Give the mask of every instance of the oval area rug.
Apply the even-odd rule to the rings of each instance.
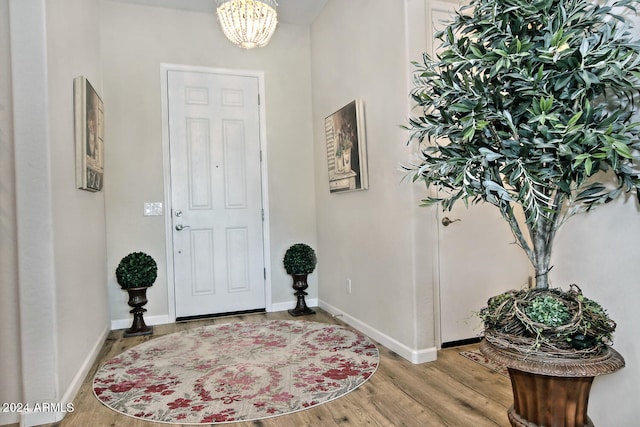
[[[368,337],[345,327],[306,321],[271,320],[267,321],[249,321],[207,326],[159,337],[136,346],[108,361],[98,370],[93,381],[94,395],[106,406],[124,415],[155,422],[187,424],[206,424],[256,420],[300,411],[338,398],[352,391],[367,381],[376,370],[379,362],[378,349]]]

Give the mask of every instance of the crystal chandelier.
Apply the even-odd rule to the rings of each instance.
[[[277,25],[277,4],[275,0],[217,0],[217,15],[225,35],[230,41],[239,46],[246,49],[265,46],[271,37]]]

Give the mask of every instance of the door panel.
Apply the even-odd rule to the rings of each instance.
[[[468,209],[463,202],[458,202],[450,212],[438,212],[439,279],[441,343],[449,343],[477,337],[481,331],[481,322],[476,314],[485,305],[489,297],[505,291],[526,285],[530,270],[528,261],[523,251],[514,243],[515,239],[497,208],[489,204],[470,205]],[[451,2],[435,1],[427,4],[427,47],[433,58],[441,41],[433,38],[435,32],[444,28],[446,23],[451,21],[458,3]],[[446,217],[452,222],[445,226],[442,221]]]
[[[528,261],[522,250],[515,243],[515,239],[506,223],[502,218],[497,208],[487,203],[473,205],[468,208],[461,201],[451,212],[439,213],[439,223],[441,339],[443,344],[477,337],[483,328],[477,313],[486,304],[489,297],[511,289],[521,288],[526,285],[529,273]],[[446,217],[453,221],[447,226],[443,225],[442,220]]]
[[[265,308],[261,178],[258,91],[257,77],[168,70],[169,139],[171,176],[171,211],[173,223],[173,253],[176,318]]]

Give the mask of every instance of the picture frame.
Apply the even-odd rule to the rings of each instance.
[[[368,175],[363,104],[361,100],[356,99],[325,118],[325,133],[327,153],[329,188],[330,193],[348,192],[368,189]]]
[[[74,113],[76,164],[76,185],[78,189],[95,192],[102,190],[104,175],[104,106],[102,100],[86,77],[80,76],[75,78],[73,86],[74,94]]]

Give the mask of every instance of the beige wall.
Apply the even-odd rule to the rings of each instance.
[[[103,193],[87,193],[75,189],[75,160],[73,132],[73,77],[85,74],[100,87],[100,63],[96,27],[90,23],[98,21],[99,1],[59,0],[9,0],[9,15],[4,1],[2,17],[10,24],[10,60],[1,64],[11,64],[10,85],[11,114],[3,114],[2,130],[7,136],[3,141],[3,161],[7,162],[7,169],[3,166],[2,218],[4,224],[13,226],[13,230],[2,229],[3,273],[3,311],[2,361],[10,365],[3,371],[2,392],[7,394],[5,402],[52,402],[67,403],[71,401],[88,371],[109,330],[106,294],[106,247]],[[61,413],[22,413],[19,419],[24,426],[59,420]],[[2,102],[7,100],[6,86],[2,86]],[[5,311],[4,302],[15,303]],[[18,420],[0,418],[1,422],[14,422]],[[69,20],[76,21],[77,25],[69,25]]]
[[[281,23],[267,47],[247,51],[236,47],[225,39],[214,15],[103,1],[101,19],[101,46],[103,66],[106,133],[106,166],[105,189],[107,210],[109,299],[112,320],[130,319],[126,295],[117,285],[113,272],[122,257],[135,250],[147,251],[159,264],[159,278],[149,292],[146,319],[162,321],[169,312],[168,304],[165,225],[164,217],[146,217],[142,215],[144,202],[165,202],[160,87],[160,68],[162,63],[232,69],[264,71],[266,123],[270,245],[271,262],[268,266],[272,287],[271,303],[293,308],[295,301],[290,278],[282,268],[282,257],[289,245],[303,240],[315,247],[316,239],[311,111],[309,27]],[[310,278],[309,299],[317,296],[316,274]],[[165,214],[170,207],[165,204]]]
[[[13,160],[14,156],[13,139],[11,84],[11,78],[1,78],[0,83],[0,284],[0,340],[0,371],[2,375],[0,390],[0,402],[16,402],[20,400],[22,393],[20,378],[21,365],[20,360],[19,331],[17,251],[15,185]],[[9,32],[9,0],[0,0],[0,75],[11,77],[11,62]],[[0,414],[0,425],[18,420],[16,415]]]
[[[407,358],[417,358],[421,352],[432,351],[435,345],[433,325],[432,244],[415,242],[416,232],[421,238],[424,232],[416,222],[416,212],[411,185],[401,183],[400,162],[407,158],[406,133],[399,127],[407,122],[409,104],[408,93],[409,58],[406,41],[408,28],[405,19],[405,2],[401,0],[354,0],[347,2],[330,0],[312,27],[312,69],[316,186],[316,205],[318,221],[318,249],[323,261],[318,265],[321,282],[319,299],[329,310],[342,313],[347,321],[365,328]],[[363,100],[367,143],[370,188],[365,191],[335,194],[329,194],[324,125],[324,118],[354,99]],[[352,294],[347,293],[346,279],[352,280]],[[428,279],[416,282],[416,276]]]
[[[49,123],[51,154],[51,175],[55,268],[56,319],[58,358],[58,382],[61,390],[68,390],[81,366],[88,371],[89,366],[84,366],[87,356],[100,349],[104,335],[109,329],[106,284],[106,255],[105,192],[89,192],[76,189],[75,180],[75,162],[73,94],[73,78],[82,75],[88,79],[99,94],[103,93],[99,32],[100,0],[46,0],[46,7]]]
[[[589,404],[589,413],[595,425],[630,427],[637,423],[636,409],[640,392],[640,344],[638,337],[639,312],[637,303],[640,299],[640,268],[638,242],[640,234],[640,207],[633,196],[626,201],[621,199],[601,207],[592,212],[574,217],[559,230],[552,258],[553,269],[549,275],[553,286],[565,288],[574,283],[579,285],[585,296],[602,304],[609,314],[618,323],[614,339],[614,347],[626,360],[626,368],[616,373],[595,379]]]

